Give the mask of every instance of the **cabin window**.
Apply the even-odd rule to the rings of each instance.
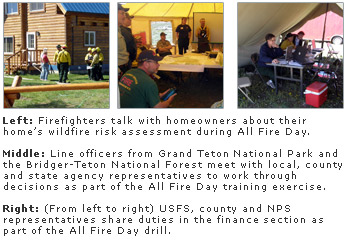
[[[81,21],[80,24],[80,26],[85,26],[85,22],[83,21]]]
[[[43,11],[44,9],[44,3],[30,3],[30,11]]]
[[[5,13],[8,14],[18,14],[18,4],[16,3],[5,3]]]
[[[104,23],[104,27],[109,27],[109,23]]]
[[[151,21],[151,44],[155,46],[160,39],[160,33],[163,32],[167,34],[166,39],[167,40],[172,44],[173,44],[172,26],[172,22],[170,21]]]
[[[92,26],[97,26],[97,23],[96,22],[92,22]]]
[[[4,53],[14,53],[14,38],[12,37],[4,37]]]
[[[96,38],[95,31],[85,31],[84,34],[84,46],[96,46]]]

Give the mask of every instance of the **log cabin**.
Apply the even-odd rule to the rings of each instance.
[[[48,57],[54,69],[57,69],[53,60],[57,45],[67,45],[67,50],[71,56],[71,61],[70,72],[82,73],[87,71],[84,60],[88,48],[100,47],[105,58],[103,68],[104,70],[108,70],[109,58],[109,3],[44,3],[4,3],[4,54],[5,70],[9,75],[19,71],[29,72],[35,70],[40,69],[40,57],[44,48],[48,48]]]

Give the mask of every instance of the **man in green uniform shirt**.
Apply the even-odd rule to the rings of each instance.
[[[145,50],[139,55],[138,60],[138,68],[127,71],[122,77],[119,82],[120,100],[120,104],[121,108],[164,108],[168,107],[173,100],[176,94],[175,94],[170,97],[165,101],[160,102],[160,97],[165,94],[168,90],[163,93],[159,94],[158,88],[155,82],[150,76],[156,73],[159,67],[158,61],[162,60],[163,58],[155,55],[153,51],[149,50]]]

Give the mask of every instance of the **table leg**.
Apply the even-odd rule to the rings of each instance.
[[[302,99],[303,97],[303,69],[300,69],[300,95]]]
[[[277,96],[278,92],[277,79],[277,66],[274,66],[274,78],[275,82],[274,80],[275,84],[275,86],[276,90],[275,88],[276,94]]]

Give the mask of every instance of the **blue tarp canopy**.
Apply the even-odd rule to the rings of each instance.
[[[67,13],[68,12],[87,13],[99,14],[103,14],[108,15],[109,13],[109,3],[61,3],[61,5]]]

